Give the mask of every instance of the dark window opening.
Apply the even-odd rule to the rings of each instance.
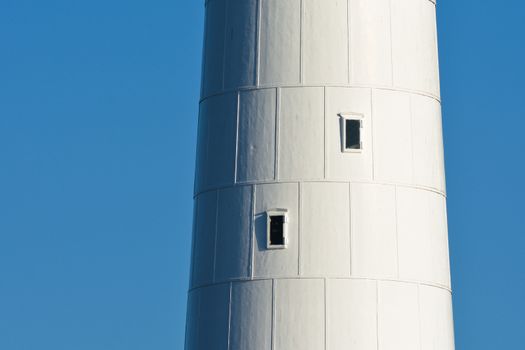
[[[270,233],[269,242],[270,246],[281,246],[285,245],[284,229],[285,219],[285,215],[271,215],[270,218]]]
[[[345,119],[345,149],[354,149],[358,150],[361,149],[361,137],[360,133],[361,127],[361,121],[353,119]]]

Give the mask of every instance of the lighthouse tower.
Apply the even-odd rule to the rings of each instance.
[[[436,26],[436,4],[431,0],[206,0],[206,12],[202,88],[198,127],[193,240],[185,350],[453,350],[454,344],[450,280]]]

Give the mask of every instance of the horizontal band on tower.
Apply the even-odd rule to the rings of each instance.
[[[393,87],[376,85],[342,84],[276,84],[274,85],[246,86],[214,93],[201,98],[199,101],[200,104],[210,98],[227,94],[247,91],[264,90],[264,89],[287,88],[345,88],[366,89],[375,90],[394,91],[418,95],[425,97],[432,98],[441,104],[441,97],[423,91],[407,89],[398,87]]]
[[[335,280],[359,280],[379,282],[393,282],[431,287],[438,288],[446,291],[452,294],[452,289],[447,286],[435,283],[422,281],[398,279],[380,278],[374,278],[357,276],[347,277],[324,277],[322,276],[318,277],[312,276],[304,277],[292,276],[290,277],[262,278],[245,278],[231,279],[223,281],[196,286],[189,289],[188,292],[214,286],[235,283],[245,283],[261,281],[291,280],[328,280],[326,281]]]
[[[204,2],[204,6],[206,6],[211,2],[216,0],[205,0]],[[420,0],[423,1],[428,1],[434,4],[435,6],[436,4],[436,0]]]
[[[210,192],[228,189],[237,187],[254,186],[277,184],[296,184],[319,183],[324,183],[355,184],[359,184],[374,185],[398,187],[404,188],[415,189],[435,193],[444,197],[447,198],[446,192],[434,188],[422,186],[389,182],[373,181],[347,181],[323,179],[313,180],[295,181],[291,180],[273,181],[247,182],[221,186],[204,190],[194,194],[194,199],[203,194]]]

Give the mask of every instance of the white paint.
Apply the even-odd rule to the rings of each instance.
[[[303,0],[304,14],[302,44],[303,50],[302,54],[304,66],[304,80],[306,84],[322,82],[343,83],[347,83],[348,79],[348,52],[347,9],[347,0]]]
[[[267,89],[242,92],[240,94],[238,143],[237,170],[237,182],[245,182],[267,180],[273,180],[275,176],[275,130],[276,108],[276,89]]]
[[[261,6],[260,52],[259,57],[260,62],[259,79],[261,85],[290,84],[298,84],[300,80],[301,63],[300,61],[301,39],[301,0],[263,0]]]
[[[452,316],[452,302],[450,292],[441,289],[424,286],[420,286],[420,309],[422,350],[454,349],[453,321]]]
[[[234,278],[247,278],[250,274],[250,251],[251,239],[250,235],[252,210],[251,211],[252,195],[252,190],[250,186],[245,187],[229,188],[219,191],[215,256],[215,281],[221,281]]]
[[[229,299],[230,289],[228,284],[222,284],[200,289],[190,292],[190,300],[189,304],[192,312],[192,316],[189,322],[189,327],[188,332],[193,335],[186,343],[188,348],[198,350],[216,349],[219,350],[228,350],[229,305],[230,297]]]
[[[379,350],[420,350],[419,319],[418,290],[418,286],[413,284],[406,284],[391,282],[380,282],[378,292],[378,324],[379,346]]]
[[[205,39],[203,65],[202,95],[207,96],[215,92],[221,91],[223,87],[223,74],[224,52],[224,40],[226,25],[226,13],[225,8],[226,4],[226,0],[214,0],[208,2],[206,8]]]
[[[257,350],[262,349],[271,349],[272,331],[272,282],[268,280],[248,283],[243,282],[239,283],[234,283],[232,287],[231,314],[231,324],[239,326],[235,331],[231,333],[230,344],[231,349]]]
[[[454,350],[454,343],[448,249],[448,242],[435,9],[433,1],[421,0],[207,0],[195,183],[194,234],[185,350],[337,350],[344,349],[375,350]],[[280,249],[268,249],[266,213],[278,209],[287,210],[288,244]],[[341,116],[361,119],[362,150],[345,153]]]
[[[397,195],[398,235],[400,277],[406,279],[431,282],[449,287],[450,283],[449,264],[445,201],[443,197],[433,192],[406,188],[398,188]]]
[[[376,281],[358,280],[337,279],[327,281],[327,350],[333,350],[346,349],[350,344],[354,349],[365,350],[377,350],[377,285]]]
[[[421,186],[430,187],[441,191],[445,191],[444,156],[443,152],[441,110],[440,104],[435,100],[416,95],[411,96],[412,116],[412,131],[414,178],[414,183]]]
[[[372,97],[374,125],[373,127],[374,149],[374,178],[379,181],[385,182],[404,183],[408,184],[412,182],[413,175],[413,166],[412,153],[410,95],[404,93],[393,91],[374,91]]]
[[[392,186],[387,186],[363,184],[355,184],[351,186],[352,234],[352,273],[358,276],[372,276],[378,278],[398,278],[397,255],[396,203],[396,189]]]
[[[241,86],[253,86],[255,82],[256,46],[256,42],[257,0],[228,0],[228,8],[226,12],[227,20],[225,36],[224,75],[224,88],[229,89]],[[232,14],[239,13],[245,14],[242,16],[236,16]]]
[[[349,217],[350,213],[349,206],[349,184],[327,183],[306,183],[301,186],[301,215],[300,250],[300,272],[302,276],[350,276],[350,256]]]
[[[286,88],[281,90],[281,107],[279,112],[278,161],[278,178],[282,180],[303,179],[307,180],[322,179],[324,172],[324,92],[323,88]]]
[[[392,86],[392,61],[390,5],[390,0],[349,0],[350,7],[349,12],[350,52],[350,81],[355,84],[362,85],[372,84],[380,86]]]
[[[438,59],[437,55],[435,6],[428,1],[414,0],[391,0],[392,10],[392,42],[394,73],[394,86],[428,92],[434,95],[439,95]]]
[[[275,281],[275,305],[274,350],[281,350],[295,349],[308,350],[318,350],[324,348],[325,337],[324,320],[324,282],[321,280],[290,280],[284,279]]]
[[[215,96],[204,101],[201,105],[199,125],[199,137],[200,141],[199,150],[198,163],[199,173],[197,176],[197,192],[226,185],[231,183],[234,177],[235,159],[236,119],[236,115],[237,101],[236,94],[230,93],[223,95]]]
[[[196,223],[194,226],[195,231],[194,238],[194,247],[192,265],[192,271],[191,284],[193,287],[208,284],[213,282],[214,261],[215,251],[216,228],[217,206],[217,191],[210,191],[199,196],[196,202]]]

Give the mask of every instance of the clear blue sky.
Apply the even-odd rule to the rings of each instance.
[[[203,20],[203,1],[161,0],[142,1],[0,0],[0,350],[107,350],[182,349],[189,264],[192,215],[192,195]],[[524,1],[438,0],[440,51],[449,209],[449,222],[457,348],[461,350],[523,349],[525,345],[525,156],[525,90]]]

